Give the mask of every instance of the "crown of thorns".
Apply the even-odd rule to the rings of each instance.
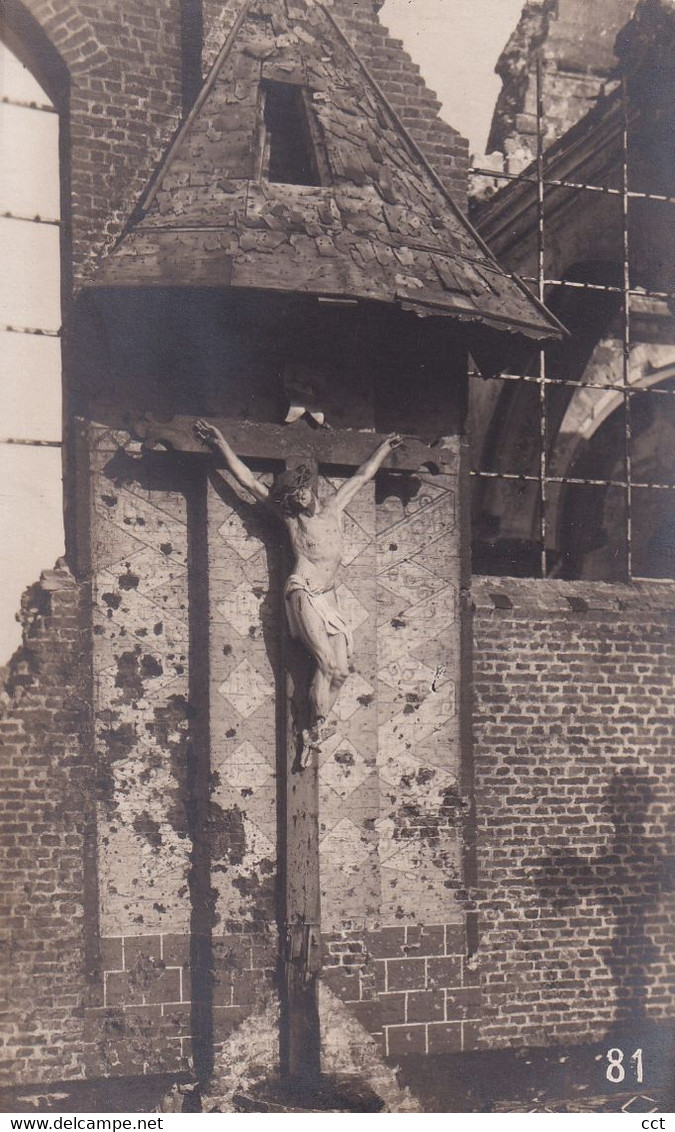
[[[312,485],[312,471],[307,465],[301,464],[295,468],[279,474],[275,480],[273,487],[273,498],[275,502],[282,503],[299,491]]]

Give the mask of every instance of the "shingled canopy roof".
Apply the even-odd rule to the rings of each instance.
[[[102,261],[93,286],[231,286],[391,302],[422,315],[446,315],[537,338],[560,336],[563,328],[518,279],[503,271],[458,209],[339,28],[325,0],[243,0],[239,14],[188,119],[181,128],[122,237]]]

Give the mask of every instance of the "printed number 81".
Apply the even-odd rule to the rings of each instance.
[[[618,1048],[612,1048],[607,1052],[606,1056],[609,1063],[606,1072],[606,1076],[609,1081],[617,1084],[622,1082],[625,1078],[626,1074],[623,1063],[624,1059],[624,1054],[622,1050]],[[630,1061],[635,1063],[635,1070],[636,1080],[639,1084],[643,1082],[643,1067],[642,1048],[635,1051],[630,1057]]]

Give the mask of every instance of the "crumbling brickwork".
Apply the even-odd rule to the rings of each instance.
[[[2,1079],[7,1083],[83,1076],[83,1020],[87,994],[87,976],[96,962],[86,943],[95,940],[95,921],[88,903],[87,864],[91,864],[92,774],[88,751],[89,684],[87,654],[87,587],[78,587],[65,567],[57,566],[26,592],[22,601],[23,643],[11,661],[0,708],[0,763],[2,770],[0,798],[2,861],[2,1002],[3,1024]]]
[[[610,1027],[668,1018],[675,986],[672,952],[672,895],[668,879],[673,846],[669,815],[673,799],[672,734],[673,589],[667,584],[626,587],[603,584],[516,581],[493,578],[475,582],[475,756],[478,835],[481,982],[483,993],[482,1045],[486,1048],[567,1043],[601,1037]]]

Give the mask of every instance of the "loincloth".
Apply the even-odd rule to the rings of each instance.
[[[334,586],[325,591],[313,590],[309,581],[299,574],[291,574],[287,580],[284,591],[287,617],[291,635],[296,638],[301,636],[301,624],[295,607],[288,599],[293,592],[302,592],[306,597],[311,607],[321,619],[329,636],[342,634],[346,637],[348,655],[352,655],[353,647],[353,635],[345,619],[339,609],[329,603],[325,594],[334,592]]]

